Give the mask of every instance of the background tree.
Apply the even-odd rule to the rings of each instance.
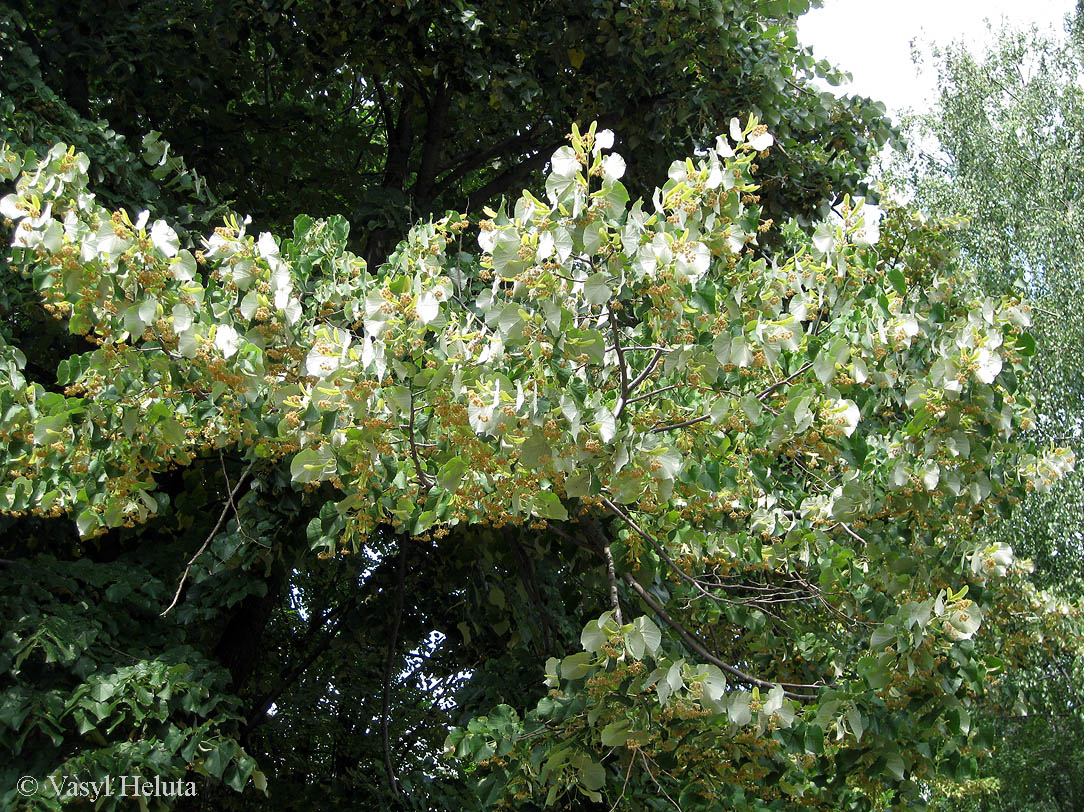
[[[1021,291],[1035,302],[1033,330],[1038,349],[1031,371],[1037,421],[1033,431],[1041,442],[1067,444],[1079,450],[1084,416],[1084,322],[1079,305],[1084,292],[1084,221],[1081,210],[1084,167],[1080,139],[1084,126],[1084,101],[1079,84],[1082,66],[1081,16],[1079,10],[1062,38],[1031,31],[1001,30],[990,49],[979,55],[957,45],[932,52],[940,83],[940,102],[932,112],[907,123],[909,151],[895,166],[896,179],[915,191],[916,204],[937,216],[963,218],[957,238],[962,262],[974,272],[980,288],[993,293]],[[999,733],[996,755],[983,769],[985,792],[957,794],[942,809],[1069,810],[1084,804],[1084,755],[1072,748],[1084,739],[1081,686],[1084,673],[1080,652],[1057,656],[1039,648],[1030,667],[1013,677],[1032,708],[1025,718],[1022,707],[1008,708],[990,718]],[[1033,493],[1014,511],[1013,520],[1000,526],[995,537],[1036,562],[1036,581],[1073,600],[1084,592],[1084,487],[1077,473],[1058,495]]]

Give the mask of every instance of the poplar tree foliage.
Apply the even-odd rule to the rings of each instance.
[[[73,515],[83,538],[147,522],[167,506],[155,479],[215,449],[229,449],[257,471],[286,460],[295,490],[329,496],[308,531],[313,550],[324,557],[359,552],[387,524],[404,544],[451,544],[470,527],[511,528],[585,547],[607,575],[610,609],[583,627],[580,652],[538,663],[538,702],[529,708],[500,705],[447,736],[447,756],[473,763],[483,804],[566,805],[576,798],[628,807],[853,808],[921,806],[916,776],[967,773],[984,741],[969,719],[980,698],[997,697],[997,673],[1014,667],[1032,636],[1058,629],[1057,600],[1033,590],[1008,545],[983,543],[976,531],[1030,488],[1048,489],[1073,462],[1067,449],[1035,450],[1019,437],[1034,418],[1017,374],[1033,349],[1027,304],[1012,296],[970,298],[946,261],[943,231],[894,209],[878,227],[855,204],[811,234],[787,228],[788,253],[769,261],[752,250],[762,229],[754,166],[774,138],[753,118],[732,124],[710,149],[673,165],[650,199],[630,204],[612,132],[591,127],[552,154],[545,190],[486,213],[474,256],[463,243],[467,220],[456,213],[415,226],[384,265],[372,268],[345,248],[346,222],[297,217],[291,237],[247,233],[246,222],[230,217],[191,252],[168,221],[102,208],[88,186],[89,160],[60,143],[24,172],[0,205],[14,225],[12,263],[35,280],[44,308],[97,347],[60,363],[57,393],[23,379],[19,348],[4,344],[4,510]],[[199,731],[139,742],[160,771],[190,770],[261,790],[271,781],[235,742]],[[107,748],[115,682],[51,712]],[[161,690],[146,703],[164,726],[176,710]],[[1002,633],[1024,612],[1039,617],[1006,643]],[[121,678],[173,684],[142,666]],[[4,151],[8,176],[23,168],[20,156]],[[29,719],[32,707],[4,722],[15,731]],[[213,707],[194,705],[183,710],[215,719]]]
[[[1038,347],[1032,369],[1037,437],[1080,449],[1082,417],[1081,362],[1084,334],[1079,302],[1084,292],[1084,251],[1080,177],[1084,169],[1079,140],[1084,123],[1079,82],[1082,65],[1081,19],[1079,10],[1062,35],[1002,29],[987,52],[977,54],[959,46],[934,51],[940,81],[940,102],[930,114],[913,118],[906,126],[912,148],[892,167],[895,180],[914,190],[915,203],[937,216],[953,216],[962,221],[956,237],[961,257],[986,292],[1022,291],[1035,303],[1033,333]],[[981,768],[982,783],[958,787],[940,786],[940,808],[962,810],[1070,810],[1084,805],[1084,774],[1078,742],[1084,741],[1084,717],[1081,713],[1084,649],[1037,646],[1027,666],[1011,679],[1029,699],[1030,715],[996,710],[987,717],[997,732],[997,755]],[[1037,583],[1046,584],[1066,599],[1079,599],[1082,593],[1084,490],[1076,473],[1057,494],[1032,493],[992,537],[1035,559]]]

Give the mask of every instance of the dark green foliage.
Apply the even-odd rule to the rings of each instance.
[[[411,220],[448,209],[467,211],[536,183],[551,152],[563,143],[572,123],[596,120],[622,135],[618,148],[635,157],[633,198],[649,190],[648,179],[663,176],[673,156],[710,143],[732,115],[757,114],[786,148],[772,152],[760,173],[766,215],[780,222],[790,215],[813,215],[831,194],[861,191],[870,153],[893,134],[881,105],[862,99],[840,99],[812,87],[813,76],[839,77],[798,45],[793,20],[810,6],[810,0],[677,2],[445,2],[441,0],[341,3],[330,0],[188,0],[184,2],[24,4],[34,50],[46,66],[46,77],[81,112],[133,137],[155,128],[261,227],[288,227],[296,210],[317,216],[345,213],[370,262],[383,260]]]

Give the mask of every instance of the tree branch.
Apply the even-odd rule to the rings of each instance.
[[[620,377],[620,397],[614,414],[615,418],[620,417],[625,408],[630,391],[628,379],[628,372],[620,339],[619,329],[612,310],[609,310],[609,315],[615,350],[618,357],[618,365]]]
[[[350,600],[341,604],[311,621],[309,627],[300,643],[304,644],[313,638],[318,630],[334,618],[333,625],[328,628],[323,638],[308,651],[297,663],[281,674],[276,688],[257,701],[254,709],[247,719],[247,727],[250,732],[268,719],[267,712],[280,696],[298,680],[328,648],[337,635],[340,628],[349,614],[349,609],[353,608],[355,600]]]
[[[447,87],[441,87],[434,102],[429,106],[425,137],[421,160],[414,186],[414,195],[423,209],[427,209],[436,179],[436,164],[446,132],[445,126],[451,93]]]
[[[656,348],[653,357],[642,372],[628,384],[628,389],[631,394],[651,373],[654,369],[664,352],[663,348]]]
[[[439,177],[447,173],[436,186],[435,193],[440,194],[460,178],[490,161],[508,152],[532,151],[529,146],[530,142],[538,137],[542,133],[529,129],[487,148],[479,148],[463,152],[450,159],[445,166],[435,171],[435,175]]]
[[[762,391],[756,396],[757,400],[762,402],[774,391],[780,387],[789,383],[813,366],[812,362],[807,362],[788,377],[773,384]]]
[[[159,616],[163,617],[166,615],[177,605],[192,566],[199,557],[206,549],[223,524],[230,509],[234,504],[234,498],[255,463],[254,459],[247,467],[231,491],[228,491],[228,498],[214,526],[200,547],[187,563],[171,603]]]
[[[709,592],[695,579],[689,575],[674,562],[659,542],[641,528],[627,513],[606,497],[601,497],[601,501],[612,513],[623,521],[639,535],[646,540],[660,558],[684,581],[705,596],[714,600],[715,596]]]
[[[487,202],[498,195],[503,193],[514,184],[525,178],[536,170],[541,169],[549,159],[549,153],[550,149],[560,145],[561,141],[555,141],[542,146],[536,154],[513,166],[477,190],[468,194],[462,205],[456,208],[461,211],[469,211]]]
[[[711,415],[704,415],[677,423],[654,427],[649,431],[652,433],[661,433],[666,431],[678,429],[704,422],[711,419]]]
[[[623,620],[618,591],[614,560],[612,554],[610,544],[607,542],[602,548],[602,552],[606,562],[611,604],[614,612],[614,618],[618,625],[623,625]]]
[[[408,425],[410,448],[411,455],[419,481],[419,486],[423,492],[427,494],[432,486],[432,482],[422,467],[418,453],[414,430],[415,417],[414,400],[414,392],[412,386],[410,388],[410,411]]]
[[[627,400],[627,403],[631,403],[647,399],[674,389],[679,388],[680,384],[673,384],[636,396],[632,397]]]
[[[690,648],[709,662],[715,665],[741,682],[747,684],[770,689],[777,685],[804,688],[815,688],[819,686],[769,682],[748,674],[713,655],[681,624],[672,618],[663,608],[639,583],[630,573],[623,573],[622,578],[641,598],[656,615],[681,636]],[[809,701],[817,699],[815,695],[798,693],[784,689],[784,696],[800,701]]]

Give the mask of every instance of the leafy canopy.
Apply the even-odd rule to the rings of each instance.
[[[13,262],[34,280],[47,310],[97,347],[61,362],[57,393],[23,379],[19,349],[3,345],[4,510],[73,515],[84,537],[148,521],[168,506],[155,478],[208,452],[230,447],[257,471],[287,460],[294,487],[327,500],[308,529],[312,547],[324,556],[360,552],[389,524],[406,544],[460,539],[471,527],[510,528],[583,546],[608,570],[610,610],[583,630],[581,652],[548,662],[550,694],[523,715],[504,705],[448,737],[448,752],[477,763],[482,800],[554,802],[570,791],[607,803],[674,796],[680,804],[753,808],[866,808],[876,801],[921,805],[915,778],[936,771],[965,775],[973,768],[971,708],[1028,640],[994,653],[982,641],[1023,606],[1059,610],[1058,602],[1033,592],[1009,546],[978,541],[977,530],[1031,488],[1046,489],[1073,464],[1064,448],[1037,453],[1018,437],[1034,419],[1017,375],[1034,348],[1028,307],[1014,296],[971,298],[947,264],[944,232],[893,209],[879,228],[858,203],[811,234],[787,227],[788,253],[769,260],[756,249],[763,222],[753,173],[774,140],[762,124],[733,122],[712,148],[670,166],[667,183],[631,207],[612,133],[592,127],[552,154],[544,197],[527,193],[480,224],[479,254],[463,244],[468,220],[456,213],[415,226],[386,263],[373,268],[346,249],[347,222],[297,217],[290,239],[251,234],[233,217],[191,252],[169,222],[102,208],[88,189],[88,159],[60,144],[24,174],[0,206],[15,225]],[[250,774],[246,753],[231,743],[204,773]],[[183,770],[197,751],[174,751],[170,769]],[[12,176],[22,159],[4,151]]]

